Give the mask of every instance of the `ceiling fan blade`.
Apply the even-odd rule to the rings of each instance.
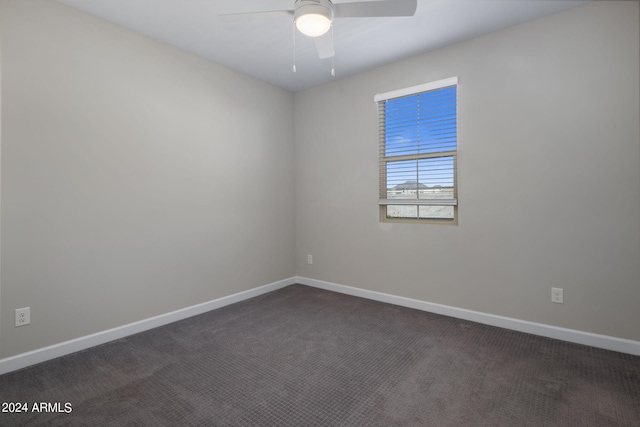
[[[275,11],[253,12],[247,13],[225,14],[218,15],[222,22],[252,21],[266,19],[279,18],[287,18],[291,19],[293,16],[293,10],[279,10]]]
[[[346,3],[333,4],[334,17],[338,18],[353,17],[376,17],[399,16],[413,16],[417,8],[417,0],[389,0],[385,1],[374,1]]]
[[[318,37],[313,38],[320,60],[321,59],[329,58],[335,56],[335,54],[331,32],[328,32],[323,35]]]

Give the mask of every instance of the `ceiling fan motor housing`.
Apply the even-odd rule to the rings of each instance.
[[[324,16],[332,21],[333,17],[332,4],[330,0],[296,0],[294,6],[294,18],[296,19],[301,16],[306,14],[313,13],[319,14]]]

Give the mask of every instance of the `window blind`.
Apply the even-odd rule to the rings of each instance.
[[[387,219],[454,219],[457,203],[457,77],[452,78],[378,95],[374,99],[379,105],[379,150],[380,184],[379,205],[383,206]]]

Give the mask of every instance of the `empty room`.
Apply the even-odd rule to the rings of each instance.
[[[363,426],[640,426],[640,1],[428,0],[0,0],[0,425]]]

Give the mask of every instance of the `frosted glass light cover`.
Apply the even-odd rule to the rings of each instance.
[[[323,35],[330,29],[331,25],[330,19],[323,15],[316,13],[308,13],[297,18],[296,23],[298,30],[305,35],[312,37],[317,37]]]

